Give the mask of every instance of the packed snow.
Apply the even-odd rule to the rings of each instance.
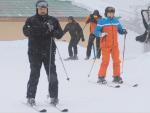
[[[129,32],[126,42],[126,50],[125,61],[124,72],[122,76],[125,82],[129,84],[138,83],[140,87],[134,88],[125,85],[118,89],[110,88],[106,86],[102,86],[91,83],[89,81],[96,82],[98,70],[101,62],[101,60],[97,60],[95,64],[90,78],[88,78],[88,74],[90,69],[93,62],[93,54],[89,61],[84,61],[86,49],[82,47],[78,46],[79,52],[79,61],[64,61],[65,66],[67,70],[70,81],[68,82],[61,64],[58,54],[56,54],[56,62],[59,81],[59,94],[60,104],[65,106],[69,108],[70,112],[122,112],[149,112],[150,110],[149,106],[150,102],[150,98],[149,97],[150,93],[148,89],[150,85],[149,78],[150,80],[149,72],[150,60],[149,61],[150,53],[143,54],[143,45],[135,41],[135,40],[131,37],[137,33]],[[24,105],[26,101],[26,85],[28,81],[30,71],[27,53],[27,40],[19,40],[21,41],[0,42],[0,51],[1,55],[0,62],[1,72],[0,87],[1,91],[0,96],[0,112],[20,112],[24,113],[31,112],[35,112],[34,110]],[[46,96],[48,93],[48,84],[46,74],[44,68],[41,69],[41,75],[38,87],[36,98],[37,104],[42,108],[48,109],[48,112],[57,112],[57,110],[49,106]],[[68,57],[68,53],[67,49],[69,43],[57,41],[57,45],[63,59]],[[110,81],[112,80],[112,63],[111,61],[108,71],[107,76],[107,80]],[[120,48],[120,56],[122,53],[124,36],[120,36],[119,40]],[[122,59],[122,56],[119,57]]]
[[[70,0],[74,4],[82,7],[92,11],[95,9],[99,9],[100,13],[103,14],[106,6],[115,6],[117,11],[116,15],[121,16],[121,20],[125,27],[129,28],[128,33],[126,40],[126,47],[124,67],[124,72],[122,75],[124,81],[126,85],[124,85],[120,88],[116,89],[105,86],[101,86],[90,82],[91,81],[95,83],[97,79],[97,75],[101,61],[101,59],[96,61],[90,78],[88,78],[88,74],[90,70],[91,66],[93,62],[93,54],[89,61],[84,61],[86,49],[82,47],[78,46],[79,56],[79,60],[75,61],[64,61],[65,66],[71,81],[67,82],[65,74],[57,52],[56,57],[56,62],[59,81],[59,94],[60,104],[64,105],[68,108],[70,112],[122,112],[150,112],[150,97],[150,90],[149,92],[150,82],[149,70],[150,64],[150,52],[144,53],[144,45],[140,43],[135,41],[135,37],[144,31],[142,24],[140,13],[141,9],[146,7],[150,4],[150,0],[112,0],[92,0]],[[26,101],[26,93],[28,78],[29,80],[30,68],[27,53],[27,40],[21,40],[19,41],[1,41],[0,44],[0,65],[1,69],[0,80],[0,112],[23,112],[21,113],[35,112],[34,110],[24,105]],[[36,98],[37,105],[38,105],[42,108],[46,108],[50,112],[58,112],[57,110],[49,106],[47,97],[48,91],[48,82],[46,74],[43,66],[41,70],[41,75],[38,87]],[[57,41],[57,45],[61,54],[61,57],[64,59],[68,57],[68,43],[64,42]],[[112,62],[111,60],[108,70],[106,79],[110,82],[112,79]],[[122,56],[124,36],[119,36],[120,58],[122,60]],[[140,85],[134,88],[127,85],[137,83]]]

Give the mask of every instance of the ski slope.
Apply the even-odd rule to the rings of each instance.
[[[86,8],[87,9],[91,11],[96,10],[94,9],[99,9],[100,13],[101,11],[102,16],[104,12],[106,7],[108,6],[112,6],[116,8],[116,11],[117,15],[120,15],[127,19],[130,19],[127,17],[135,16],[135,10],[141,10],[141,8],[146,8],[144,7],[150,5],[150,1],[148,0],[125,0],[127,1],[123,0],[118,0],[120,1],[116,0],[91,0],[93,1],[89,0],[59,0],[62,1],[70,1],[73,3],[71,4],[78,5],[80,7]]]
[[[120,20],[123,24],[124,27],[140,34],[144,32],[144,29],[141,16],[141,10],[143,9],[147,9],[148,6],[150,6],[150,0],[60,0],[63,1],[71,1],[73,5],[76,5],[83,8],[87,9],[92,12],[96,9],[98,9],[101,15],[104,16],[105,8],[109,6],[111,6],[115,7],[116,11],[116,16],[123,17]]]
[[[64,105],[69,108],[70,112],[132,112],[150,112],[150,108],[149,107],[150,103],[150,99],[149,97],[150,93],[149,89],[150,85],[149,67],[150,67],[150,53],[143,54],[143,45],[137,42],[131,37],[137,33],[130,31],[127,38],[126,43],[126,50],[125,61],[124,72],[122,76],[126,84],[127,83],[138,83],[139,87],[135,88],[124,86],[118,89],[111,88],[104,86],[99,86],[95,84],[90,83],[89,81],[96,82],[97,78],[97,74],[101,60],[97,60],[96,62],[90,78],[87,77],[92,64],[94,60],[84,61],[86,49],[79,46],[79,61],[64,61],[68,74],[70,78],[70,82],[66,81],[66,77],[59,58],[58,54],[56,54],[56,62],[59,81],[59,92],[60,104]],[[28,81],[30,71],[27,53],[27,40],[21,40],[19,41],[14,41],[0,42],[0,71],[1,69],[0,80],[0,112],[22,112],[20,113],[36,112],[23,104],[26,100],[26,85]],[[43,67],[42,67],[40,80],[38,86],[36,98],[37,104],[42,107],[45,108],[50,112],[57,112],[57,110],[53,108],[48,106],[48,101],[46,97],[48,93],[48,84],[46,74]],[[57,41],[57,45],[59,49],[63,59],[68,57],[67,47],[69,43],[61,42]],[[112,61],[108,69],[107,78],[108,82],[112,80]],[[120,54],[122,54],[123,40],[123,36],[120,36],[119,40],[120,48]]]

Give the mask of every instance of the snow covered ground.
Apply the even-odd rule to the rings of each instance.
[[[58,53],[56,56],[56,62],[59,80],[59,93],[60,103],[63,104],[69,108],[70,112],[134,112],[150,112],[150,107],[149,109],[150,101],[150,90],[149,92],[150,82],[149,70],[150,64],[150,52],[144,53],[144,45],[139,43],[135,41],[135,37],[144,31],[141,20],[140,12],[141,8],[145,8],[150,4],[150,0],[112,0],[93,0],[70,0],[76,5],[81,6],[90,10],[99,9],[102,15],[106,6],[115,6],[117,10],[117,15],[121,16],[124,26],[130,29],[127,36],[126,45],[126,52],[125,57],[124,72],[122,76],[125,82],[129,84],[132,83],[138,83],[140,87],[134,88],[127,86],[123,86],[118,89],[111,88],[104,86],[99,86],[95,84],[90,83],[89,81],[96,82],[100,63],[101,63],[101,59],[96,61],[95,65],[90,78],[87,77],[92,64],[94,60],[84,61],[86,49],[79,46],[79,61],[64,61],[68,74],[71,79],[70,82],[66,81],[66,77],[59,58]],[[30,71],[27,53],[27,40],[22,40],[18,41],[5,42],[1,41],[0,44],[0,71],[1,69],[0,78],[0,112],[19,112],[23,113],[34,112],[33,110],[27,107],[22,104],[27,100],[25,99],[26,93],[26,85],[28,81]],[[57,110],[53,108],[48,106],[47,101],[46,95],[48,94],[48,88],[47,77],[43,67],[42,67],[40,80],[36,97],[37,104],[42,107],[48,109],[49,112],[57,112]],[[57,42],[58,47],[63,58],[68,57],[67,47],[69,43],[61,42]],[[112,80],[112,61],[108,69],[107,78],[108,82]],[[119,39],[120,53],[120,58],[122,59],[123,42],[124,38],[121,35]]]
[[[93,61],[92,59],[88,61],[83,60],[85,57],[85,48],[79,47],[79,61],[63,61],[66,67],[69,75],[71,79],[70,82],[66,81],[66,77],[57,53],[56,58],[56,62],[59,80],[59,93],[60,103],[63,104],[69,108],[70,112],[132,112],[150,112],[150,108],[149,107],[150,103],[150,99],[149,97],[150,93],[149,89],[150,85],[149,79],[150,79],[149,73],[150,61],[150,53],[143,54],[143,45],[135,41],[132,36],[137,34],[131,31],[130,30],[126,43],[126,54],[123,78],[125,82],[130,83],[138,83],[139,87],[135,88],[124,86],[118,89],[110,88],[103,86],[99,86],[88,81],[92,81],[96,82],[97,78],[97,74],[101,60],[97,60],[93,70],[90,78],[87,77]],[[21,41],[0,42],[0,71],[1,69],[0,78],[0,107],[0,112],[22,112],[20,113],[34,112],[33,110],[27,107],[22,103],[26,101],[25,97],[26,95],[26,86],[29,76],[30,71],[28,59],[27,54],[27,40],[19,40]],[[36,97],[37,104],[42,107],[47,108],[49,112],[57,112],[57,110],[53,108],[48,106],[46,97],[48,88],[47,78],[43,67],[42,67],[40,80]],[[63,58],[66,58],[68,55],[67,48],[68,44],[64,42],[57,42],[58,47]],[[110,81],[112,80],[112,62],[110,64],[107,75],[107,80]],[[123,40],[123,36],[120,36],[119,40],[120,44],[120,54],[122,54]]]

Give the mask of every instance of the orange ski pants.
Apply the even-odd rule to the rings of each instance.
[[[118,46],[113,46],[115,47],[107,48],[108,47],[101,48],[102,54],[102,61],[99,71],[98,76],[101,77],[105,77],[106,76],[106,72],[110,61],[110,55],[111,55],[113,62],[113,75],[114,77],[119,76],[120,76],[120,64],[121,62],[119,58],[119,50]]]

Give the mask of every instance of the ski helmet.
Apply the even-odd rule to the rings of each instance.
[[[48,8],[48,2],[45,0],[38,0],[36,4],[36,8]]]
[[[93,15],[99,16],[100,15],[98,10],[94,10]]]
[[[48,13],[48,2],[45,0],[38,0],[36,3],[36,14],[38,14],[38,8],[47,8],[47,15]]]
[[[69,20],[74,21],[74,17],[73,16],[69,16],[68,19]]]
[[[107,17],[107,13],[111,12],[114,13],[115,13],[115,8],[113,7],[107,7],[105,10],[105,15],[104,13],[105,17]]]

